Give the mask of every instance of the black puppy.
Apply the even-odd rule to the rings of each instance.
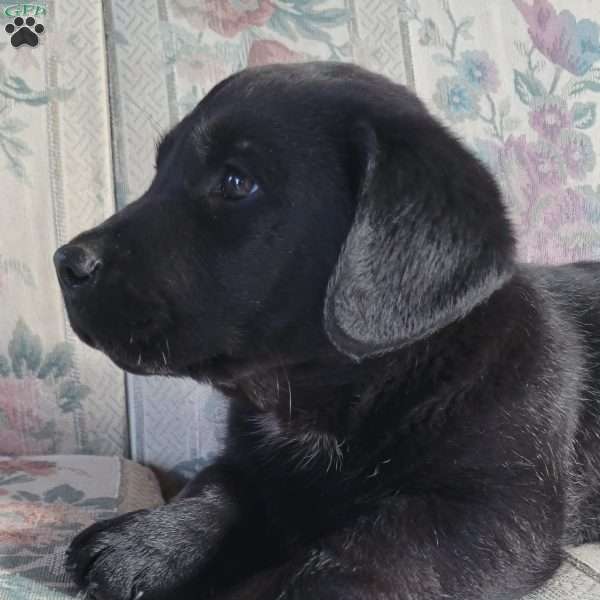
[[[361,600],[514,599],[544,583],[560,564],[562,545],[600,538],[600,268],[588,263],[547,269],[515,263],[513,238],[496,184],[484,167],[431,116],[407,89],[351,65],[322,63],[249,69],[221,82],[159,145],[155,181],[138,201],[57,251],[55,260],[71,323],[79,336],[128,371],[208,379],[231,398],[228,444],[221,458],[198,476],[172,504],[95,524],[72,541],[68,562],[77,582],[94,597],[107,600],[162,599]]]

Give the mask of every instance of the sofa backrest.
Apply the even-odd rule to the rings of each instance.
[[[124,453],[144,462],[188,473],[218,452],[226,403],[206,385],[124,375],[99,354],[78,343],[67,324],[51,264],[53,248],[138,197],[152,178],[156,139],[194,106],[218,80],[250,64],[309,60],[351,60],[414,88],[435,113],[484,160],[499,178],[519,236],[522,259],[551,263],[600,257],[600,170],[596,153],[600,147],[597,108],[600,89],[600,5],[586,0],[518,0],[499,2],[472,0],[203,0],[158,0],[154,3],[117,0],[81,3],[73,1],[43,3],[48,13],[37,18],[46,27],[38,47],[12,47],[7,33],[0,51],[0,352],[0,454],[57,452]],[[2,28],[15,18],[2,13]],[[1,12],[15,3],[0,2]]]

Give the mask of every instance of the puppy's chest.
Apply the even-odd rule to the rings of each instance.
[[[249,421],[247,426],[251,433],[248,454],[253,454],[266,471],[266,475],[277,472],[286,479],[308,472],[325,475],[342,471],[349,446],[347,438],[342,431],[317,424],[313,419],[304,422],[288,420],[273,414],[255,415]],[[276,463],[277,468],[272,467],[272,463]]]
[[[349,444],[347,440],[330,431],[306,428],[302,429],[292,428],[269,415],[253,418],[248,425],[252,432],[246,439],[247,446],[244,451],[248,474],[267,516],[271,533],[281,544],[292,544],[327,528],[345,517],[344,505],[355,493],[347,468]]]
[[[302,496],[307,506],[311,505],[313,497],[337,503],[355,500],[364,494],[370,496],[396,492],[401,485],[403,477],[414,465],[414,453],[395,428],[371,423],[367,427],[357,426],[350,412],[333,420],[325,418],[318,421],[312,413],[306,420],[296,416],[290,419],[269,413],[252,415],[245,423],[246,433],[238,438],[239,454],[254,474],[254,481],[261,482],[264,488],[287,499],[294,495]]]

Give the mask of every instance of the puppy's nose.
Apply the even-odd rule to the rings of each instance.
[[[63,287],[67,289],[74,289],[93,285],[97,279],[102,266],[102,261],[92,250],[84,246],[68,244],[58,249],[54,255],[54,262],[58,277]]]

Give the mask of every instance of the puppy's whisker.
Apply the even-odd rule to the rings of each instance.
[[[279,375],[277,371],[276,371],[275,375],[276,379],[276,401],[278,404],[280,395],[280,390]]]

